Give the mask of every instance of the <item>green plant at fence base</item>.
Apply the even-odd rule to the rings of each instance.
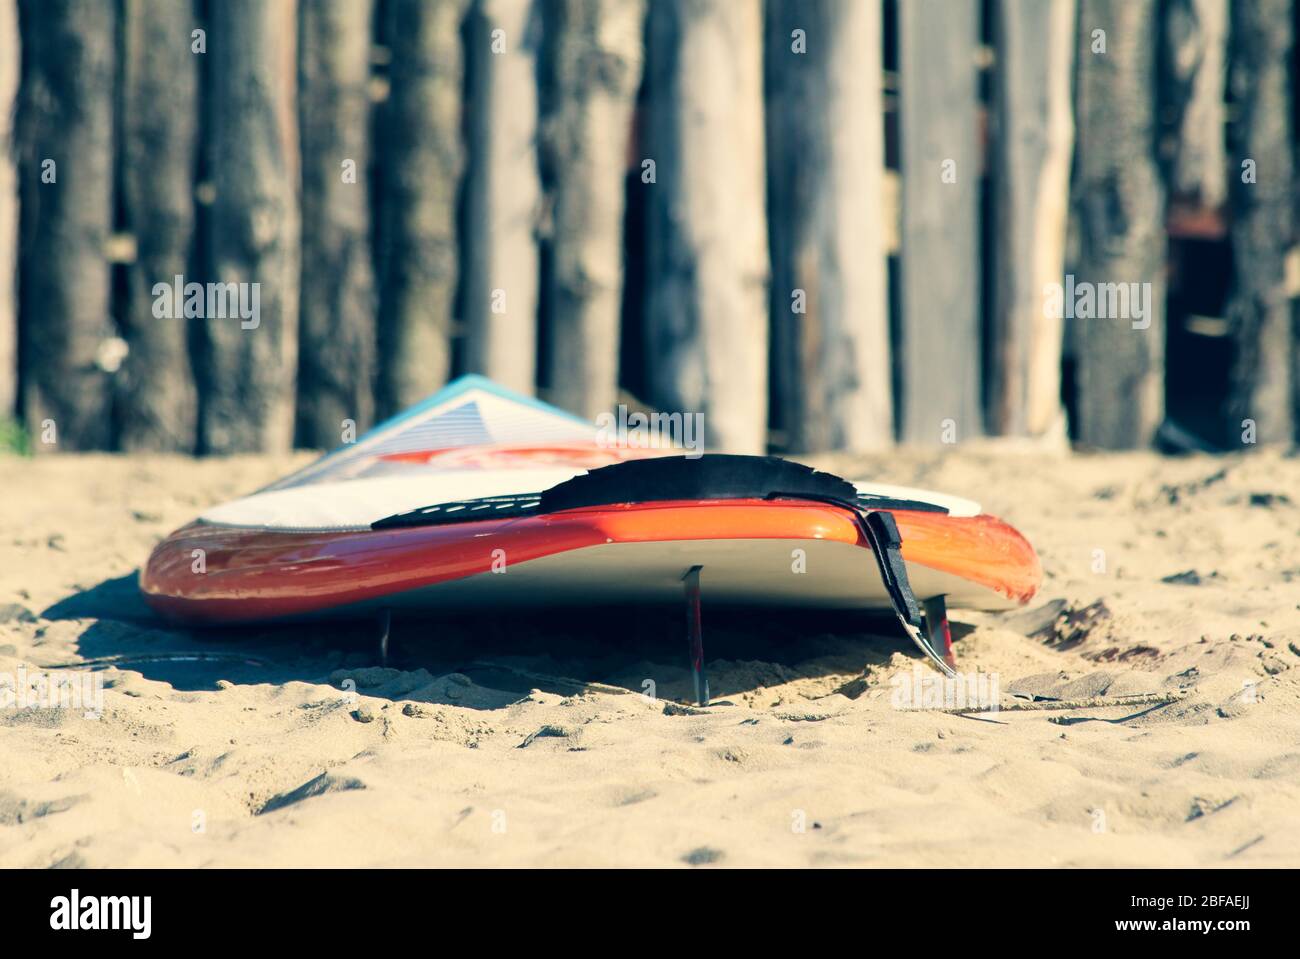
[[[12,454],[26,456],[31,454],[30,438],[25,427],[15,419],[7,418],[0,418],[0,454]]]

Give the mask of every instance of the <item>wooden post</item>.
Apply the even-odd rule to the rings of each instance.
[[[1174,195],[1195,200],[1200,207],[1217,211],[1227,199],[1227,163],[1224,133],[1225,117],[1226,60],[1229,24],[1228,0],[1169,0],[1164,11],[1164,29],[1167,50],[1165,75],[1162,79],[1166,100],[1178,112],[1177,147],[1169,173],[1170,189]]]
[[[105,249],[112,227],[113,191],[113,106],[115,59],[116,5],[96,0],[53,0],[19,6],[25,67],[16,124],[21,145],[20,321],[22,328],[23,409],[35,449],[103,449],[111,444],[110,392],[101,350],[110,335],[110,274]]]
[[[1230,181],[1233,215],[1230,231],[1234,270],[1227,314],[1235,348],[1227,404],[1229,445],[1292,441],[1294,432],[1291,304],[1286,287],[1285,261],[1294,238],[1292,231],[1294,194],[1289,66],[1293,41],[1292,6],[1289,0],[1256,0],[1232,5],[1231,80],[1237,117],[1229,129]]]
[[[208,84],[207,166],[214,193],[206,228],[211,282],[240,285],[240,298],[257,293],[258,316],[206,316],[208,354],[200,407],[202,448],[209,452],[280,451],[291,448],[293,434],[300,267],[297,120],[293,97],[296,74],[296,0],[224,0],[210,5],[206,61]]]
[[[762,68],[763,18],[760,0],[665,0],[651,4],[648,77],[650,134],[645,156],[655,162],[655,182],[641,185],[648,190],[646,345],[652,404],[662,411],[703,414],[706,444],[710,449],[753,454],[766,449],[768,362],[768,271]]]
[[[18,93],[21,60],[17,0],[0,0],[0,421],[15,415],[18,396],[18,348],[17,249],[19,225],[18,178],[15,165],[16,147],[12,120]]]
[[[460,28],[466,0],[388,0],[387,32],[391,53],[391,89],[382,120],[382,170],[378,406],[380,415],[390,415],[422,399],[445,383],[451,371],[452,317],[457,276],[456,207],[463,156],[461,125],[463,62]]]
[[[1076,0],[999,0],[995,12],[997,62],[994,89],[994,136],[991,155],[994,217],[994,274],[987,417],[989,431],[1004,435],[1051,436],[1065,442],[1066,432],[1061,396],[1063,319],[1045,310],[1044,292],[1049,284],[1063,284],[1073,138],[1072,94],[1076,17]]]
[[[537,115],[537,58],[541,29],[541,12],[536,0],[478,0],[471,14],[466,68],[469,74],[468,100],[475,106],[468,119],[470,163],[466,176],[464,277],[461,284],[466,334],[466,369],[488,375],[503,385],[525,394],[534,394],[536,377],[539,262],[536,231],[540,197]]]
[[[124,82],[122,130],[123,183],[127,224],[135,238],[137,256],[128,266],[126,312],[121,322],[129,351],[123,364],[118,399],[119,445],[126,451],[157,450],[194,453],[197,439],[197,396],[189,349],[188,323],[181,309],[161,318],[154,313],[156,283],[173,292],[176,275],[193,281],[190,268],[195,229],[194,184],[198,136],[198,80],[202,55],[193,51],[191,32],[199,26],[192,3],[173,0],[127,0],[124,6]]]
[[[909,0],[899,4],[901,161],[902,193],[900,372],[901,440],[911,443],[953,442],[983,431],[980,400],[980,288],[978,220],[980,177],[977,131],[978,92],[976,62],[979,4],[934,0]]]
[[[1079,230],[1079,254],[1072,303],[1068,277],[1063,307],[1075,310],[1073,341],[1077,388],[1076,437],[1084,444],[1103,448],[1128,449],[1148,446],[1164,415],[1163,378],[1165,286],[1164,190],[1155,159],[1155,95],[1156,0],[1082,0],[1079,24],[1076,110],[1079,147],[1076,153],[1074,210]],[[1081,298],[1094,293],[1091,311]]]
[[[612,408],[617,391],[623,276],[623,240],[626,176],[629,165],[634,103],[644,64],[643,28],[646,10],[642,0],[554,0],[547,8],[545,151],[552,213],[552,255],[546,290],[550,339],[547,379],[551,402],[589,418]]]
[[[881,212],[884,176],[880,4],[858,0],[777,0],[768,5],[767,80],[767,148],[772,284],[771,294],[774,425],[785,434],[785,447],[794,452],[877,449],[893,442],[893,422],[886,263]]]
[[[370,145],[370,70],[373,4],[370,0],[312,0],[302,6],[299,23],[298,108],[302,162],[302,264],[297,429],[298,445],[327,449],[338,446],[347,420],[358,434],[372,422],[375,325],[375,294],[370,239],[369,169]]]

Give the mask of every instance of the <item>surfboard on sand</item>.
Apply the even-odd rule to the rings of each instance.
[[[699,597],[711,604],[893,610],[905,631],[938,668],[951,674],[953,663],[946,608],[1007,609],[1029,602],[1042,580],[1038,558],[1023,536],[967,499],[916,489],[847,480],[775,457],[683,454],[681,450],[608,445],[595,425],[470,375],[286,478],[243,498],[211,508],[157,545],[139,576],[144,599],[161,615],[191,623],[227,623],[400,612],[668,602],[685,603],[693,649],[699,650]],[[702,685],[702,653],[691,664]]]

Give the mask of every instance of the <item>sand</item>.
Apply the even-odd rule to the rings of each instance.
[[[191,633],[148,618],[134,592],[134,572],[157,540],[208,505],[246,492],[306,461],[306,456],[195,460],[163,457],[61,456],[0,460],[0,675],[98,661],[104,711],[0,708],[0,866],[472,865],[829,866],[1300,865],[1300,460],[1269,451],[1236,458],[1053,454],[988,445],[829,465],[848,473],[969,495],[1020,528],[1040,550],[1046,577],[1040,596],[1022,613],[955,615],[958,665],[998,679],[1003,701],[1022,707],[978,716],[894,708],[895,679],[913,675],[921,660],[887,621],[704,616],[713,707],[690,709],[679,612],[605,611],[591,623],[569,616],[396,624],[389,667],[381,667],[367,623]]]

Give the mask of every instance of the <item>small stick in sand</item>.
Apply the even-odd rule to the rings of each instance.
[[[499,670],[515,675],[540,682],[558,683],[617,695],[627,695],[633,691],[627,689],[597,682],[577,680],[573,678],[540,673],[499,663],[484,661],[473,661],[463,668],[470,669],[474,668]]]
[[[1193,690],[1180,690],[1172,693],[1147,693],[1113,697],[1098,696],[1078,699],[1056,700],[1014,701],[1000,704],[996,710],[972,706],[947,708],[934,711],[950,714],[974,714],[986,712],[1009,712],[1099,708],[1142,705],[1164,705],[1184,699]]]

